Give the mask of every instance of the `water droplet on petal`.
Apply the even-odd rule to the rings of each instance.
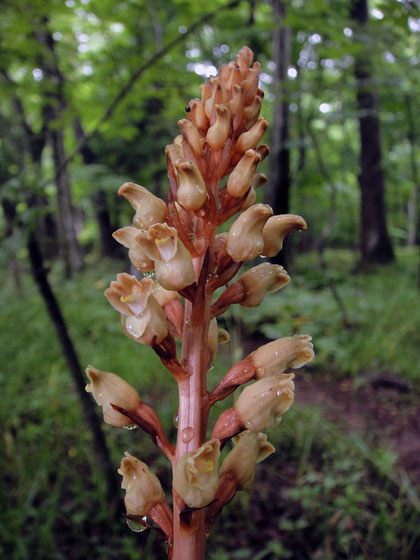
[[[126,522],[128,527],[134,532],[142,532],[148,529],[149,528],[145,526],[142,521],[133,520],[133,519],[126,518]]]
[[[139,427],[135,424],[131,424],[129,425],[123,426],[124,429],[129,430],[133,430],[138,428]]]
[[[184,443],[189,443],[193,437],[194,433],[193,429],[190,427],[186,427],[188,428],[183,429],[181,433],[182,441]]]
[[[176,428],[178,428],[179,418],[179,416],[178,411],[177,411],[173,418],[173,423]]]

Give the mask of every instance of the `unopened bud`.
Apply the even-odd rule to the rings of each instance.
[[[254,55],[253,51],[249,47],[245,46],[238,51],[237,56],[237,63],[241,71],[243,78],[246,74],[253,61]]]
[[[260,154],[253,149],[249,149],[242,157],[229,176],[227,183],[227,189],[230,195],[236,198],[240,198],[250,189],[255,171],[261,159]]]
[[[254,175],[252,183],[252,187],[255,189],[259,187],[263,186],[267,183],[268,179],[267,178],[264,174],[260,173]]]
[[[312,360],[314,356],[313,346],[311,340],[313,339],[308,335],[296,335],[292,337],[284,337],[273,341],[260,347],[249,355],[247,359],[251,361],[256,368],[256,372],[255,376],[257,379],[270,376],[284,372],[286,369],[291,368],[297,369],[303,366]]]
[[[244,104],[244,96],[243,91],[241,86],[235,85],[232,90],[232,97],[228,103],[229,108],[232,115],[234,116],[241,112],[243,108]]]
[[[118,193],[121,196],[127,199],[131,205],[136,211],[133,221],[133,224],[140,229],[146,229],[152,224],[164,221],[167,211],[166,205],[164,201],[154,195],[145,188],[134,183],[129,182],[124,184],[119,188]]]
[[[129,226],[116,230],[113,234],[114,239],[129,250],[128,251],[129,260],[138,271],[145,272],[152,271],[154,268],[154,262],[149,258],[146,255],[142,250],[139,243],[135,240],[140,231],[136,227],[132,226]]]
[[[217,104],[226,105],[226,92],[224,86],[220,82],[218,78],[210,78],[207,84],[210,88],[211,93],[209,98],[205,102],[203,101],[206,114],[212,123],[213,121],[214,115],[212,114],[215,109]]]
[[[242,262],[247,260],[251,260],[262,252],[264,245],[262,234],[264,225],[273,212],[270,206],[262,204],[256,204],[247,209],[238,217],[229,230],[226,246],[226,251],[235,262]]]
[[[174,142],[175,143],[165,146],[165,150],[167,157],[172,165],[173,169],[175,169],[175,163],[180,160],[184,159],[183,151],[179,145]],[[164,220],[160,220],[160,222],[162,221]]]
[[[242,133],[239,137],[237,142],[236,147],[240,152],[246,152],[247,150],[256,148],[256,147],[261,140],[266,131],[268,126],[268,122],[265,119],[261,118],[246,132]]]
[[[184,209],[196,211],[200,209],[204,204],[206,200],[207,192],[205,183],[196,165],[190,161],[178,161],[175,164],[177,171],[177,180],[178,182],[177,197],[178,202]]]
[[[227,90],[231,95],[235,86],[241,85],[242,80],[241,73],[239,68],[240,67],[236,65],[234,66],[229,67],[229,74],[225,83],[225,86]]]
[[[282,266],[273,264],[266,262],[252,268],[241,275],[237,280],[245,286],[245,299],[240,304],[246,307],[254,307],[260,305],[264,298],[266,292],[270,293],[274,293],[281,289],[290,282],[290,278],[286,271]]]
[[[164,502],[165,496],[159,480],[149,469],[147,465],[127,452],[125,452],[125,456],[122,460],[118,473],[123,476],[121,487],[126,490],[125,503],[127,514],[134,516],[145,516],[158,503]]]
[[[216,115],[216,122],[207,130],[206,140],[210,146],[214,149],[219,149],[223,147],[228,137],[230,132],[231,120],[231,115],[229,110],[226,106],[217,104],[215,107]]]
[[[230,475],[235,479],[238,490],[246,489],[251,486],[255,475],[255,468],[257,463],[261,462],[275,451],[275,449],[270,442],[268,442],[266,434],[262,433],[256,433],[246,430],[233,438],[234,447],[228,454],[224,460],[220,472],[220,478],[224,475]]]
[[[248,105],[254,98],[257,93],[258,87],[258,77],[260,69],[260,66],[257,62],[258,65],[254,68],[249,69],[247,73],[246,79],[243,81],[242,86],[244,90],[245,94],[245,105]]]
[[[134,411],[141,404],[141,400],[136,390],[120,377],[110,372],[104,372],[97,369],[92,366],[88,366],[85,371],[91,383],[86,386],[86,391],[91,392],[97,404],[102,406],[104,421],[107,423],[117,427],[123,427],[134,423],[129,417],[128,417],[113,409],[111,403],[129,412]]]
[[[201,155],[203,147],[203,142],[201,137],[197,128],[193,123],[186,119],[182,119],[177,123],[181,130],[182,134],[184,138],[188,143],[197,155]]]
[[[170,290],[178,291],[192,284],[195,280],[195,274],[190,253],[178,238],[177,230],[166,224],[156,224],[152,226],[146,231],[140,232],[138,238],[140,245],[147,256],[154,260],[155,266],[156,279],[165,289]]]
[[[255,189],[252,185],[245,200],[241,207],[241,210],[245,210],[247,209],[254,204],[255,204],[257,198],[257,194]]]
[[[220,455],[220,442],[217,438],[208,441],[194,451],[183,455],[179,460],[175,468],[173,478],[173,487],[189,508],[202,508],[209,504],[213,499],[219,482],[218,471],[218,463]]]
[[[209,121],[205,112],[204,107],[200,99],[192,99],[189,103],[190,112],[188,114],[187,118],[196,126],[200,133],[204,135],[205,131],[207,130],[209,125]]]
[[[211,361],[214,358],[217,352],[218,340],[218,329],[217,322],[216,318],[213,318],[210,322],[209,326],[208,335],[208,347],[210,351]]]
[[[294,384],[292,380],[295,374],[281,374],[281,375],[264,378],[259,380],[245,388],[239,396],[234,406],[234,408],[245,428],[253,432],[260,432],[278,426],[282,419],[283,414],[289,409],[294,399]]]
[[[289,233],[307,229],[306,221],[300,216],[291,214],[280,215],[272,216],[266,223],[263,230],[264,247],[262,253],[264,256],[273,257],[282,249],[284,239]]]
[[[244,113],[245,121],[248,122],[253,121],[252,124],[257,120],[262,104],[262,97],[257,95],[253,99],[251,104],[245,107],[243,113]]]
[[[256,152],[257,150],[259,154],[260,153],[262,160],[260,161],[263,161],[270,154],[270,150],[268,146],[266,144],[262,144],[256,148]]]

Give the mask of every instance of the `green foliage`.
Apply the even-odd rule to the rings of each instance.
[[[291,284],[278,294],[266,298],[260,307],[252,309],[241,309],[240,317],[250,332],[260,331],[268,338],[273,339],[292,334],[310,334],[314,339],[316,358],[312,367],[321,372],[355,376],[377,371],[400,375],[418,385],[420,378],[420,368],[417,358],[420,339],[420,306],[418,302],[417,273],[417,255],[415,251],[401,250],[398,255],[398,262],[384,269],[378,268],[373,274],[360,274],[355,265],[356,255],[343,250],[339,251],[327,251],[327,260],[329,264],[328,281],[321,270],[315,254],[298,257]],[[328,282],[335,286],[345,306],[349,325],[343,325],[343,317],[329,286]]]

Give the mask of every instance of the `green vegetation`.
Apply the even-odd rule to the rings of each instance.
[[[134,558],[140,545],[144,560],[159,557],[163,550],[157,537],[129,533],[122,518],[119,525],[110,520],[103,481],[92,454],[91,434],[85,427],[75,392],[46,312],[32,282],[25,275],[22,295],[16,297],[8,280],[1,289],[1,336],[4,343],[0,364],[1,434],[4,450],[0,457],[4,481],[1,491],[0,555],[9,560],[43,559]],[[314,405],[297,405],[270,438],[279,450],[260,470],[253,492],[246,492],[230,506],[209,542],[211,559],[299,558],[370,559],[415,558],[420,549],[418,518],[420,501],[398,457],[376,427],[367,438],[348,429],[345,417],[338,422],[326,419],[324,410]],[[313,333],[318,351],[312,374],[322,384],[324,372],[353,376],[357,382],[365,382],[364,372],[357,371],[357,359],[363,368],[403,374],[414,388],[420,375],[414,356],[420,313],[414,302],[416,254],[405,250],[399,255],[398,264],[367,274],[354,274],[354,255],[341,251],[328,251],[330,273],[345,300],[353,324],[347,332],[321,275],[314,253],[297,259],[293,282],[273,301],[260,307],[262,315],[243,314],[248,331],[257,325],[267,336],[279,336],[289,331]],[[103,296],[103,290],[121,267],[114,261],[91,266],[84,275],[63,283],[56,272],[53,279],[83,365],[88,363],[121,375],[137,387],[143,399],[156,407],[171,438],[176,432],[172,420],[176,405],[175,385],[151,351],[122,336],[118,318]],[[136,452],[154,468],[165,486],[169,483],[167,466],[146,435],[104,426],[116,467],[124,450]],[[228,353],[222,353],[210,375],[219,377],[229,361]],[[372,351],[366,337],[382,352]],[[397,320],[409,312],[410,322]],[[299,370],[296,387],[299,396]]]

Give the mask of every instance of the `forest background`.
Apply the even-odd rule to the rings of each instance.
[[[232,363],[264,341],[295,333],[312,334],[317,358],[296,376],[297,396],[293,409],[269,438],[279,451],[259,468],[253,490],[244,493],[228,508],[209,542],[210,559],[414,559],[420,556],[418,479],[420,474],[419,367],[420,326],[419,259],[420,12],[415,1],[400,0],[244,0],[240,2],[165,0],[3,0],[0,9],[0,108],[1,290],[0,423],[1,427],[0,556],[6,559],[163,558],[163,545],[154,530],[134,534],[126,527],[115,470],[125,449],[151,464],[167,489],[170,484],[170,472],[145,435],[98,426],[99,414],[84,393],[83,367],[89,364],[125,377],[158,412],[171,439],[175,437],[176,390],[152,352],[127,340],[102,292],[117,273],[130,268],[125,254],[112,238],[112,231],[131,222],[131,208],[115,194],[119,185],[130,179],[164,197],[167,187],[164,148],[177,133],[176,121],[183,117],[188,99],[199,96],[199,85],[247,43],[262,64],[261,85],[265,92],[262,114],[271,124],[264,140],[272,149],[265,171],[269,179],[265,197],[277,213],[303,214],[310,228],[287,246],[280,259],[292,276],[292,284],[254,310],[232,309],[226,321],[232,342],[221,350],[211,374],[214,384]]]

